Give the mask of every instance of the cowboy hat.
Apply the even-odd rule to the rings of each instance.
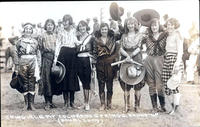
[[[18,41],[18,36],[16,36],[8,38],[9,42],[13,44],[14,44],[17,39]]]
[[[135,85],[141,82],[144,78],[145,74],[145,70],[144,66],[137,65],[132,63],[122,63],[120,69],[120,79],[127,84],[131,85]]]
[[[178,79],[178,75],[177,74],[173,74],[169,80],[167,82],[167,87],[170,89],[176,89],[179,85],[179,81],[176,79]]]
[[[116,21],[121,20],[120,18],[124,13],[124,8],[118,6],[117,3],[113,2],[112,4],[111,2],[110,9],[110,15],[112,19]]]
[[[10,83],[11,88],[16,89],[18,92],[23,93],[24,92],[23,88],[20,84],[20,82],[19,75],[16,75],[15,71],[14,73],[13,71],[12,78],[12,79]]]
[[[64,65],[59,61],[58,60],[55,67],[54,65],[51,69],[51,74],[55,79],[56,83],[59,84],[63,79],[65,75],[66,71],[66,69]]]
[[[141,24],[141,25],[145,26],[150,27],[152,19],[156,19],[154,18],[160,19],[160,16],[158,12],[152,9],[142,9],[144,10],[137,11],[137,12],[133,14],[133,18],[134,16]]]

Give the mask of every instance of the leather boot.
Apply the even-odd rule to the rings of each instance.
[[[69,108],[69,104],[68,91],[67,93],[63,93],[64,105],[63,109],[67,110],[68,106]]]
[[[142,96],[138,95],[140,96],[135,95],[135,112],[139,113],[140,111],[139,106],[140,108],[140,97]]]
[[[24,95],[24,106],[22,110],[24,110],[22,111],[28,110],[28,94]]]
[[[53,96],[49,96],[50,108],[57,108],[53,102],[52,101]]]
[[[105,92],[104,92],[100,94],[100,99],[101,105],[100,110],[102,110],[100,111],[105,110]]]
[[[50,111],[50,101],[48,96],[44,96],[45,100],[45,105],[44,109],[48,111],[49,109]]]
[[[152,104],[153,110],[153,112],[158,112],[157,101],[157,94],[154,94],[150,96]]]
[[[161,108],[161,112],[166,112],[165,103],[165,97],[163,96],[158,96],[160,103]]]
[[[34,110],[32,111],[36,110],[34,106],[34,97],[36,96],[29,93],[30,105],[30,110]]]
[[[109,111],[112,107],[112,94],[111,96],[108,92],[107,95],[107,108]]]

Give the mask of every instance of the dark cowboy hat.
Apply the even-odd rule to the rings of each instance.
[[[15,71],[12,75],[12,79],[10,83],[11,88],[16,89],[18,92],[23,93],[24,92],[23,88],[20,84],[20,82],[19,75],[16,75]]]
[[[15,41],[18,40],[18,36],[16,36],[8,38],[9,42],[13,44],[14,44]]]
[[[123,63],[122,65],[121,63],[120,72],[120,79],[125,83],[129,85],[135,85],[141,82],[144,78],[145,74],[145,70],[144,66],[137,65],[132,63]]]
[[[113,2],[112,4],[111,2],[110,9],[110,15],[112,19],[116,21],[121,20],[120,18],[124,13],[124,8],[118,6],[117,3]]]
[[[142,9],[144,10],[137,11],[137,12],[133,14],[133,18],[134,16],[141,24],[141,25],[145,26],[150,27],[152,19],[156,18],[160,19],[160,15],[159,14],[156,10],[150,9]]]
[[[55,79],[56,83],[58,84],[62,81],[64,77],[66,72],[66,68],[65,67],[61,62],[57,61],[56,66],[53,66],[51,69],[51,74]]]

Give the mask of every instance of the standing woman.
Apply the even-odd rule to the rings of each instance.
[[[92,56],[93,52],[92,54],[93,48],[93,44],[94,38],[92,38],[92,34],[91,36],[88,32],[90,29],[85,21],[81,20],[83,21],[80,21],[77,27],[77,31],[79,34],[79,36],[77,36],[78,40],[82,42],[81,43],[79,46],[81,48],[77,48],[78,50],[78,55],[77,53],[78,59],[78,75],[82,83],[84,96],[84,106],[85,110],[89,110],[90,109],[89,102],[89,94],[91,79],[91,71],[90,56]]]
[[[64,107],[65,109],[70,106],[70,107],[75,108],[74,103],[74,97],[75,91],[79,91],[80,90],[79,83],[77,75],[77,59],[76,48],[79,44],[80,43],[77,39],[76,33],[76,29],[73,26],[73,20],[71,16],[72,15],[64,15],[63,20],[64,29],[58,36],[58,44],[56,47],[54,63],[56,63],[57,59],[62,63],[64,64],[66,69],[66,73],[64,78],[62,82],[61,81],[63,95],[64,101]],[[69,96],[70,98],[70,104],[69,101]]]
[[[111,67],[111,63],[115,62],[115,60],[118,56],[119,52],[120,44],[119,44],[115,42],[121,38],[121,36],[122,35],[118,34],[115,35],[113,31],[110,30],[108,24],[106,23],[102,23],[100,26],[100,30],[95,33],[95,38],[97,58],[96,66],[97,72],[97,76],[99,88],[99,93],[101,105],[100,110],[105,110],[105,108],[110,109],[112,104],[111,101],[112,101],[113,89],[113,80],[115,75],[116,75],[117,70],[115,67],[117,66]],[[106,84],[107,92],[107,105],[105,105],[105,94],[104,90]]]
[[[162,85],[162,83],[163,85],[161,76],[162,74],[162,70],[164,59],[165,50],[167,35],[168,35],[167,32],[163,32],[158,18],[156,18],[151,21],[150,26],[148,29],[148,35],[145,41],[147,49],[146,48],[147,54],[148,56],[146,57],[145,62],[144,64],[147,72],[146,75],[146,80],[148,84],[149,88],[149,92],[152,104],[153,110],[155,112],[159,111],[157,105],[157,95],[161,106],[161,111],[166,111],[165,107],[165,103],[164,90]]]
[[[173,110],[169,113],[174,113],[178,108],[179,105],[180,95],[178,87],[174,88],[176,89],[171,89],[167,87],[167,82],[170,78],[172,75],[172,71],[175,72],[181,70],[183,70],[182,62],[183,48],[183,41],[179,32],[177,29],[178,29],[180,25],[178,21],[174,18],[170,18],[166,23],[168,34],[169,34],[166,41],[166,52],[164,56],[164,61],[162,75],[162,79],[164,84],[166,96],[173,95],[173,99],[172,104]],[[179,81],[182,79],[176,79]]]
[[[124,26],[125,32],[122,37],[121,42],[121,46],[120,50],[121,56],[122,61],[124,59],[127,61],[121,65],[120,68],[120,75],[119,80],[121,87],[122,88],[124,92],[124,96],[125,108],[124,112],[128,112],[130,109],[130,92],[131,88],[134,88],[135,92],[135,111],[138,112],[139,112],[140,100],[141,96],[140,91],[141,89],[145,84],[143,80],[144,76],[144,69],[142,72],[141,68],[142,70],[141,66],[138,66],[131,63],[132,59],[133,60],[138,63],[142,64],[141,41],[142,43],[143,37],[143,35],[139,33],[139,23],[136,18],[132,17],[126,18]],[[129,76],[128,73],[132,74],[134,76]],[[135,77],[134,75],[135,72]],[[137,84],[136,82],[137,80]]]
[[[56,85],[52,78],[50,74],[51,74],[51,70],[53,63],[55,50],[57,37],[56,33],[54,32],[55,28],[55,23],[53,19],[47,19],[44,26],[44,30],[45,30],[44,34],[41,35],[40,42],[40,47],[42,59],[41,77],[42,81],[42,89],[39,89],[39,94],[44,95],[45,102],[45,106],[44,108],[45,110],[49,110],[50,108],[54,108],[57,107],[53,104],[52,99],[53,95],[58,94],[57,92],[56,94]]]
[[[34,105],[33,107],[35,92],[35,84],[40,78],[39,74],[39,70],[41,63],[41,54],[40,54],[38,41],[32,37],[33,33],[33,28],[36,26],[30,23],[25,23],[23,26],[23,34],[21,38],[17,41],[16,46],[18,58],[18,62],[16,65],[18,72],[20,85],[22,85],[24,91],[23,95],[24,95],[25,104],[23,109],[26,110],[26,109],[35,110]]]

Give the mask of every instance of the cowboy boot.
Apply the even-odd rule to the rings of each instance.
[[[139,106],[140,108],[140,97],[142,96],[138,95],[135,94],[135,112],[139,113],[140,111]]]
[[[49,97],[48,96],[44,96],[45,100],[45,105],[44,109],[48,111],[49,109],[50,111],[50,104]]]
[[[69,108],[69,104],[68,91],[67,93],[63,93],[64,105],[63,109],[67,110],[68,106]]]
[[[154,94],[150,96],[152,104],[153,110],[153,112],[157,112],[158,111],[157,104],[157,94]]]
[[[160,102],[161,110],[161,112],[166,112],[165,103],[165,98],[166,97],[162,96],[159,95],[158,97]]]
[[[34,110],[32,111],[36,110],[34,106],[34,99],[35,95],[33,93],[33,95],[29,93],[30,105],[30,110]]]
[[[24,110],[22,111],[28,110],[28,94],[24,95],[24,106],[22,110]]]
[[[112,95],[108,93],[107,94],[107,108],[108,110],[112,108]]]
[[[103,110],[105,110],[105,92],[104,92],[100,94],[99,93],[100,97],[101,107],[100,108],[101,112]]]
[[[53,102],[52,101],[53,96],[49,96],[50,108],[57,108]]]
[[[89,99],[89,90],[84,89],[86,90],[84,90],[84,95],[85,105],[85,109],[86,111],[90,110]]]

